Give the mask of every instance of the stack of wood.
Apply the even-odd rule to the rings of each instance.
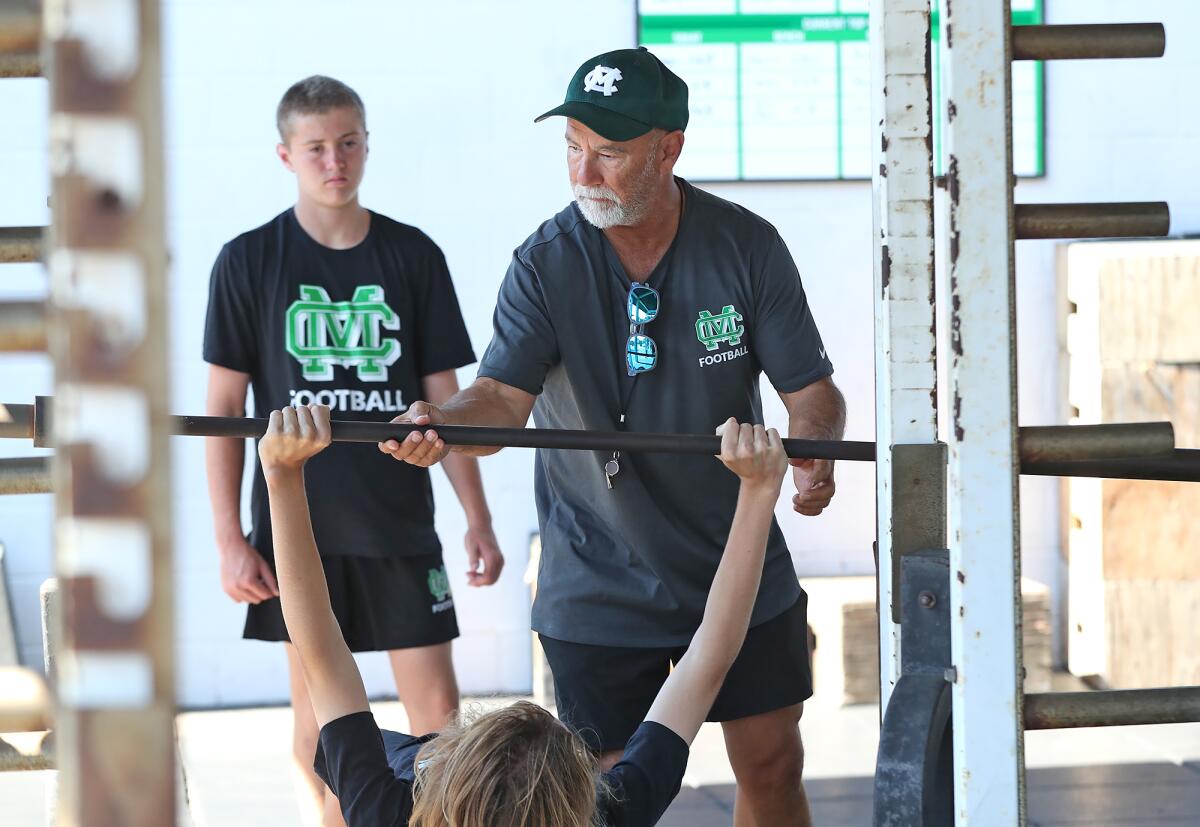
[[[1200,684],[1200,484],[1117,480],[1071,480],[1064,482],[1067,547],[1069,558],[1069,666],[1078,675],[1096,675],[1115,689]],[[1200,448],[1200,242],[1194,241],[1082,243],[1064,245],[1060,258],[1060,294],[1063,303],[1065,372],[1074,421],[1084,423],[1168,420],[1174,423],[1177,447]]]

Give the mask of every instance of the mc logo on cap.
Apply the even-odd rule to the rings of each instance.
[[[619,91],[614,82],[624,79],[619,69],[606,67],[597,63],[595,68],[584,77],[584,92],[601,92],[607,97]]]
[[[581,65],[569,83],[563,103],[534,120],[539,121],[556,114],[577,120],[608,140],[621,142],[634,139],[656,128],[672,131],[685,129],[688,121],[688,86],[654,55],[644,48],[622,49],[595,56]]]

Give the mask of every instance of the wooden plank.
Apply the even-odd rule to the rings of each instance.
[[[1102,675],[1113,688],[1136,688],[1193,683],[1200,679],[1200,633],[1194,631],[1200,611],[1200,558],[1193,552],[1200,544],[1200,485],[1146,481],[1069,480],[1066,499],[1069,553],[1069,661],[1072,672]],[[1196,241],[1067,244],[1065,286],[1072,313],[1066,318],[1069,403],[1077,408],[1078,423],[1172,420],[1178,447],[1200,447],[1200,326],[1194,322],[1195,308],[1200,306],[1200,245]]]
[[[1126,689],[1200,684],[1200,626],[1195,621],[1200,615],[1200,581],[1120,580],[1106,582],[1107,628],[1109,669],[1106,678],[1112,688]]]
[[[1177,448],[1200,448],[1200,364],[1129,363],[1106,366],[1100,373],[1101,415],[1104,421],[1135,421],[1168,420],[1174,424]]]
[[[1109,480],[1103,483],[1102,519],[1104,523],[1102,539],[1104,577],[1107,582],[1147,580],[1200,581],[1200,519],[1200,485],[1191,483]],[[1156,645],[1156,634],[1141,645]]]
[[[844,605],[842,615],[842,634],[843,704],[878,703],[880,692],[877,624],[878,616],[874,602]]]
[[[1159,362],[1200,362],[1200,325],[1195,324],[1195,311],[1200,305],[1200,256],[1138,256],[1115,258],[1105,262],[1099,271],[1100,325],[1105,334],[1101,342],[1101,358],[1104,363]]]

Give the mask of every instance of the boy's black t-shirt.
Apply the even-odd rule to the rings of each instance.
[[[435,243],[419,230],[372,212],[367,237],[352,249],[338,250],[323,246],[307,235],[290,209],[263,226],[240,236],[224,246],[212,271],[203,358],[210,363],[250,375],[256,417],[288,405],[327,404],[333,419],[386,421],[404,412],[412,401],[422,397],[422,377],[469,364],[475,359],[444,256]],[[373,444],[343,443],[312,458],[304,470],[315,536],[321,554],[382,557],[426,555],[442,550],[433,528],[433,499],[428,471],[382,455]],[[257,463],[252,491],[252,546],[271,555],[269,504],[261,467]]]
[[[412,761],[424,740],[380,730],[370,712],[359,712],[331,721],[321,729],[314,769],[339,800],[348,827],[406,827],[412,812]],[[680,789],[690,748],[677,734],[656,722],[643,722],[627,743],[622,760],[604,775],[598,810],[606,827],[651,827],[658,822]]]

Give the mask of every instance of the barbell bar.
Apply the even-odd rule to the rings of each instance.
[[[1133,690],[1112,690],[1088,692],[1031,693],[1024,696],[1024,729],[1031,730],[1110,726],[1183,723],[1200,721],[1200,686],[1170,687]]]
[[[47,312],[45,303],[40,301],[0,302],[0,352],[38,352],[45,351],[47,346]]]
[[[1012,60],[1042,60],[1124,58],[1156,58],[1164,55],[1166,43],[1165,27],[1161,23],[1024,25],[1011,27]]]
[[[1122,459],[1135,464],[1151,457],[1165,459],[1174,456],[1174,431],[1170,422],[1022,427],[1018,438],[1023,472],[1052,473],[1025,468],[1092,462],[1106,462]],[[447,444],[458,445],[717,455],[721,440],[713,435],[702,435],[545,429],[507,428],[447,425],[433,428]],[[168,429],[173,435],[244,438],[259,438],[267,431],[267,418],[188,416],[171,416]],[[36,405],[0,404],[0,437],[33,438],[36,445],[46,445],[52,408],[50,398],[38,397]],[[785,450],[791,458],[874,461],[876,453],[875,443],[863,441],[787,439],[783,440]],[[391,439],[402,440],[415,431],[424,432],[428,427],[402,423],[333,420],[330,425],[334,442],[381,442]]]
[[[0,227],[0,263],[29,263],[41,260],[43,251],[44,235],[44,227]]]
[[[434,427],[399,423],[340,421],[331,421],[332,439],[337,442],[381,442],[393,439],[401,441],[415,431],[434,430],[448,445],[562,449],[577,450],[673,453],[714,455],[720,453],[720,438],[714,435],[705,435],[512,428],[446,425]],[[171,417],[170,432],[176,435],[257,438],[266,432],[268,420],[264,418],[189,416]],[[862,441],[784,439],[783,446],[791,458],[873,461],[875,457],[875,443]]]
[[[1030,463],[1022,462],[1021,473],[1028,475],[1065,477],[1082,477],[1187,482],[1200,482],[1200,449],[1176,449],[1169,453],[1154,456],[1064,461],[1059,460],[1039,461]]]
[[[18,404],[9,405],[0,403],[0,438],[35,438],[35,406]]]
[[[1014,233],[1017,240],[1079,238],[1153,237],[1167,236],[1170,229],[1170,211],[1167,202],[1118,202],[1114,203],[1074,203],[1014,204]]]
[[[13,53],[0,53],[0,79],[19,78],[35,78],[42,76],[42,66],[39,52],[15,52]]]
[[[38,77],[43,73],[39,51],[42,26],[42,19],[35,3],[6,3],[0,9],[0,78],[17,78]]]
[[[49,457],[0,458],[0,495],[49,493],[53,490]]]

